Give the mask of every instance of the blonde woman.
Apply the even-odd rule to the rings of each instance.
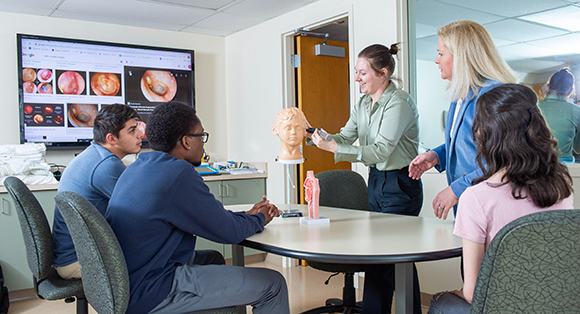
[[[504,83],[513,83],[516,79],[511,69],[501,57],[498,52],[485,28],[476,22],[464,20],[451,23],[439,29],[438,33],[439,37],[437,49],[438,53],[435,62],[441,71],[441,78],[450,81],[449,90],[452,101],[448,113],[445,131],[445,143],[431,150],[416,157],[409,166],[409,177],[418,180],[425,171],[433,167],[441,172],[446,171],[447,179],[449,186],[440,192],[434,199],[432,204],[435,214],[439,218],[446,219],[450,209],[454,207],[454,214],[456,214],[458,199],[475,178],[480,177],[482,173],[474,161],[477,153],[472,134],[472,126],[476,109],[476,102],[480,95],[493,88]]]

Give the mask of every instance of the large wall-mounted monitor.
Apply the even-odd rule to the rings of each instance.
[[[52,37],[21,34],[17,34],[20,122],[20,142],[46,143],[47,149],[79,149],[89,145],[93,137],[92,127],[94,118],[99,109],[109,104],[120,103],[133,107],[140,115],[142,121],[146,123],[150,114],[156,106],[164,102],[174,100],[195,106],[194,65],[194,51],[189,50]],[[144,138],[144,146],[148,142]]]

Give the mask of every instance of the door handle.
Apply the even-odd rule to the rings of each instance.
[[[3,215],[9,215],[10,202],[5,199],[6,198],[1,198],[0,203],[0,209]],[[6,207],[5,205],[5,201],[8,205]]]
[[[226,197],[230,197],[229,186],[229,184],[225,184],[226,191],[225,194]]]

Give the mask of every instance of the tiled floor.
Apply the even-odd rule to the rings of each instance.
[[[323,283],[328,278],[329,273],[318,271],[306,266],[301,266],[286,268],[266,262],[261,262],[247,265],[253,267],[265,267],[277,270],[285,276],[289,289],[290,313],[294,314],[323,305],[325,300],[332,297],[340,297],[342,293],[343,279],[342,275],[333,277],[328,286]],[[45,301],[37,299],[12,302],[8,314],[56,314],[75,313],[75,305],[64,303],[64,301]],[[362,300],[362,289],[357,289],[357,300]],[[90,314],[97,313],[91,309]],[[423,309],[423,313],[426,313],[426,309]],[[251,309],[246,312],[251,313]]]

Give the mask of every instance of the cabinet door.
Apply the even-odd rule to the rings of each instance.
[[[222,192],[222,181],[208,181],[210,182],[205,182],[208,187],[209,187],[210,191],[218,201],[223,201]]]
[[[265,179],[259,178],[257,179],[232,180],[222,181],[223,205],[247,204],[253,204],[259,202],[262,196],[266,194],[266,190]]]
[[[32,275],[29,269],[26,257],[26,251],[18,217],[12,199],[8,193],[0,193],[0,199],[2,211],[0,214],[0,253],[0,263],[2,266],[6,285],[10,291],[33,288]],[[52,226],[55,205],[54,198],[56,194],[56,189],[49,191],[39,191],[33,192],[39,201],[45,212],[50,225]]]

